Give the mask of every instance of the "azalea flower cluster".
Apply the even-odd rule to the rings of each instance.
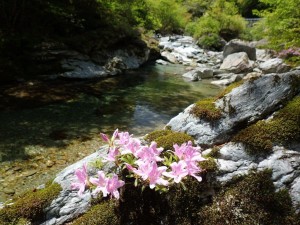
[[[140,184],[144,186],[149,185],[150,189],[157,188],[167,187],[175,183],[180,183],[186,176],[192,176],[200,182],[203,179],[199,175],[201,169],[199,166],[199,162],[205,160],[201,155],[200,151],[200,147],[193,147],[192,142],[190,141],[181,145],[174,144],[174,150],[168,150],[163,152],[163,148],[158,148],[156,142],[153,142],[149,145],[143,145],[139,139],[133,137],[127,132],[118,132],[118,128],[110,138],[106,135],[101,133],[101,136],[104,141],[108,143],[109,147],[107,156],[103,158],[102,162],[113,162],[115,165],[115,173],[108,176],[102,171],[98,171],[98,178],[88,177],[86,164],[84,164],[82,169],[78,169],[74,172],[79,182],[72,184],[72,189],[79,189],[78,194],[82,195],[85,189],[93,187],[93,195],[102,192],[104,197],[110,195],[118,199],[119,197],[119,193],[118,189],[126,183],[122,180],[119,180],[119,176],[123,170],[127,170],[129,175],[127,176],[135,179],[134,183],[136,186]]]
[[[284,50],[283,50],[280,52],[279,52],[278,56],[281,58],[289,58],[295,56],[300,56],[300,48],[297,48],[293,47],[295,48],[291,48]]]

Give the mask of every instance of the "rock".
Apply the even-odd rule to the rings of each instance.
[[[71,184],[77,179],[74,174],[75,170],[82,167],[82,164],[92,162],[100,157],[105,155],[107,151],[108,146],[104,146],[99,149],[99,151],[79,161],[74,164],[69,166],[59,173],[53,181],[60,184],[63,189],[57,198],[53,200],[51,204],[45,209],[46,217],[46,221],[40,224],[46,225],[53,224],[60,225],[72,220],[85,212],[92,206],[90,202],[92,198],[90,191],[88,189],[84,192],[82,198],[77,195],[78,190],[71,190]],[[95,170],[89,170],[88,172],[90,176],[96,175],[97,171]],[[111,165],[106,165],[103,169],[104,171],[108,171]]]
[[[253,72],[249,73],[245,76],[242,78],[245,80],[256,79],[261,76],[262,76],[262,73],[256,72]]]
[[[53,161],[49,160],[46,161],[46,166],[48,167],[52,167],[55,163]]]
[[[192,81],[198,81],[199,79],[198,75],[198,71],[196,70],[192,70],[188,72],[183,74],[182,76],[191,80]]]
[[[170,126],[172,130],[186,133],[194,137],[198,144],[209,145],[224,143],[229,140],[235,129],[241,125],[245,126],[265,117],[279,108],[281,104],[289,100],[297,94],[300,90],[300,84],[296,87],[294,81],[300,78],[300,69],[286,73],[278,74],[270,74],[262,76],[255,80],[248,80],[242,85],[232,90],[231,92],[215,102],[216,107],[222,110],[222,117],[212,123],[203,119],[197,118],[189,113],[193,105],[191,105],[178,115],[170,120],[167,126]]]
[[[197,68],[195,69],[190,71],[182,75],[182,76],[187,78],[191,80],[192,81],[197,81],[203,79],[212,78],[213,76],[213,70],[209,68]]]
[[[26,172],[22,173],[23,176],[28,177],[33,175],[37,173],[37,170],[30,170],[28,171],[24,171]]]
[[[161,59],[159,59],[155,61],[157,62],[155,63],[162,65],[168,65],[168,62]]]
[[[278,58],[272,58],[274,59],[270,59],[260,64],[259,63],[259,68],[261,69],[264,74],[273,73],[282,73],[286,72],[290,70],[290,67],[286,64],[284,63],[282,59]]]
[[[237,74],[224,74],[221,78],[220,80],[213,81],[210,83],[218,86],[227,86],[242,79],[241,75]]]
[[[165,51],[161,53],[162,58],[167,61],[171,63],[175,63],[174,64],[178,63],[178,61],[174,55],[167,51]]]
[[[225,184],[231,181],[233,177],[240,175],[244,175],[248,174],[251,170],[256,169],[260,171],[267,169],[272,170],[272,180],[275,186],[277,191],[286,188],[289,192],[294,206],[297,207],[300,202],[300,181],[299,177],[300,171],[300,152],[286,149],[282,147],[275,146],[271,155],[266,158],[260,158],[253,156],[249,155],[246,151],[244,146],[240,144],[226,143],[220,150],[220,155],[217,160],[219,167],[219,171],[217,179],[221,184]]]
[[[10,195],[14,195],[15,194],[15,190],[13,189],[8,188],[4,188],[3,191],[5,194]]]
[[[73,78],[80,78],[82,79],[100,77],[104,77],[109,75],[109,71],[106,70],[103,66],[97,65],[94,63],[90,61],[86,61],[75,59],[65,59],[63,60],[62,61],[62,68],[70,71],[62,73],[61,75],[62,77]]]
[[[230,55],[227,56],[224,60],[221,66],[220,65],[220,70],[224,70],[235,73],[238,73],[250,71],[253,67],[252,63],[250,62],[248,57],[246,53],[244,52],[237,52],[239,53],[234,53]]]
[[[224,59],[228,56],[234,53],[243,52],[247,53],[249,59],[255,61],[256,59],[256,51],[255,47],[251,47],[248,43],[238,40],[232,40],[226,44],[223,51],[223,55]]]
[[[274,53],[270,50],[264,49],[256,49],[256,55],[257,61],[262,62],[264,62],[272,58],[273,58]]]

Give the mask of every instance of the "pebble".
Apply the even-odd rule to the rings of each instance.
[[[37,171],[35,170],[30,170],[25,172],[21,175],[28,177],[33,175],[37,173]]]
[[[46,161],[46,166],[48,167],[52,167],[55,163],[53,161],[49,160]]]
[[[15,194],[15,190],[8,188],[4,188],[3,191],[4,193],[10,195],[14,195]]]

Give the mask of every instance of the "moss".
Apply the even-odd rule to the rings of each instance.
[[[209,157],[207,158],[206,159],[206,160],[200,162],[199,164],[201,169],[208,172],[216,172],[218,170],[218,166],[216,162],[213,158]]]
[[[119,222],[119,218],[116,212],[115,205],[116,203],[112,201],[104,201],[99,204],[92,207],[89,211],[79,218],[73,221],[72,225],[115,225],[120,224]]]
[[[222,117],[222,110],[216,107],[214,102],[222,98],[227,94],[229,93],[235,88],[243,84],[244,80],[240,80],[242,81],[235,82],[231,84],[227,87],[215,97],[211,98],[203,99],[195,103],[194,107],[191,109],[190,113],[200,118],[208,121],[211,122],[218,120]],[[233,114],[235,113],[235,109],[229,104],[229,114]]]
[[[173,145],[176,144],[180,145],[186,142],[190,141],[194,142],[194,138],[193,137],[189,135],[184,133],[176,132],[169,130],[157,130],[148,134],[145,138],[148,142],[154,141],[156,142],[158,147],[162,147],[166,150],[171,149],[173,149]]]
[[[218,146],[214,146],[211,150],[207,155],[208,157],[219,158],[220,156],[220,148]]]
[[[256,123],[239,132],[235,137],[234,135],[233,141],[238,142],[244,143],[246,145],[248,152],[252,154],[267,153],[271,151],[274,144],[280,144],[285,145],[297,140],[300,138],[300,96],[296,97],[283,108],[277,112],[271,120],[265,121],[259,121]]]
[[[208,99],[203,99],[197,102],[192,108],[190,112],[192,114],[195,116],[200,118],[211,122],[220,119],[222,115],[222,111],[220,109],[216,108],[215,103],[214,105],[215,99],[213,98],[206,98]]]
[[[275,192],[275,188],[271,179],[271,171],[263,171],[261,172],[254,172],[247,176],[240,179],[215,197],[212,204],[204,207],[198,212],[199,218],[198,224],[208,225],[209,224],[220,225],[227,224],[236,225],[240,224],[247,225],[258,224],[271,225],[298,224],[290,221],[296,222],[298,220],[293,210],[290,197],[286,191]]]
[[[216,96],[216,99],[220,99],[224,97],[226,94],[230,93],[233,89],[238,87],[242,85],[244,82],[244,80],[240,80],[240,81],[235,82],[226,87],[225,89]]]
[[[21,218],[27,219],[31,221],[38,221],[44,218],[44,214],[43,209],[49,205],[55,197],[57,197],[61,190],[62,190],[60,185],[54,182],[53,184],[46,186],[46,188],[38,190],[30,191],[26,193],[20,198],[15,200],[14,204],[10,205],[6,205],[3,209],[0,210],[0,224],[10,223],[14,223]]]
[[[205,178],[202,182],[198,182],[195,178],[189,177],[184,181],[186,188],[185,190],[179,185],[171,187],[169,191],[166,195],[167,202],[166,206],[168,206],[168,215],[169,222],[165,224],[197,224],[199,208],[211,202],[212,200],[212,195],[214,192],[211,183],[206,181]]]
[[[172,132],[172,131],[168,129],[166,130],[157,130],[150,133],[146,135],[145,140],[149,142],[154,141],[158,138],[164,136],[171,134]]]
[[[154,140],[157,142],[157,146],[162,147],[166,150],[171,149],[173,149],[173,145],[176,144],[180,145],[186,142],[190,141],[194,142],[194,138],[187,134],[183,133],[175,132],[173,132],[165,136],[159,137],[156,139]]]

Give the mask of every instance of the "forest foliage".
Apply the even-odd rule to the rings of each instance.
[[[298,6],[299,0],[232,0],[228,1],[222,0],[46,0],[33,0],[29,1],[23,0],[0,0],[0,73],[3,65],[12,65],[19,61],[24,63],[27,59],[26,54],[31,51],[35,46],[43,42],[56,41],[67,45],[78,50],[86,43],[98,40],[98,46],[106,48],[124,39],[136,38],[139,34],[136,30],[147,32],[166,34],[174,33],[181,34],[185,33],[194,36],[201,47],[221,49],[223,40],[227,41],[234,38],[260,39],[264,38],[268,40],[271,47],[277,50],[281,50],[300,46],[300,11]],[[245,22],[244,17],[258,17],[263,18],[254,27],[252,32]]]

